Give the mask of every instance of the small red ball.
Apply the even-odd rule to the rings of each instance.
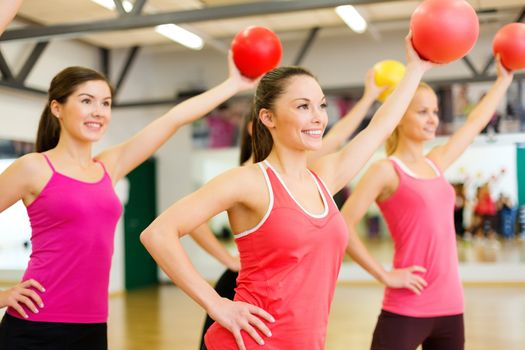
[[[493,49],[494,55],[499,54],[502,64],[509,70],[519,70],[525,68],[525,23],[510,23],[501,28],[496,34],[493,41]]]
[[[416,8],[411,17],[410,26],[412,34],[412,42],[415,49],[422,58],[437,63],[448,63],[463,57],[469,52],[476,42],[479,34],[479,21],[476,12],[468,2],[464,0],[425,0]]]
[[[278,37],[274,32],[267,28],[259,26],[250,26],[238,33],[234,38],[231,45],[234,63],[243,75],[250,78],[256,78],[276,67],[280,62],[282,54],[282,46]]]

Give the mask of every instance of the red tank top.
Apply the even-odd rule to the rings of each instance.
[[[324,348],[328,317],[335,287],[348,239],[346,225],[328,190],[319,177],[311,173],[324,203],[324,212],[316,215],[307,212],[293,197],[276,171],[265,160],[266,168],[259,162],[266,180],[270,196],[270,203],[265,216],[255,228],[237,235],[236,239],[241,259],[242,268],[238,277],[235,301],[243,301],[257,306],[267,311],[275,318],[276,322],[268,325],[272,333],[271,337],[263,337],[265,341],[264,350],[320,350]],[[208,350],[238,349],[231,333],[215,322],[208,331],[205,338]],[[246,332],[241,332],[247,349],[262,349]]]
[[[421,275],[428,283],[419,296],[405,288],[385,288],[383,309],[398,314],[415,317],[433,317],[463,314],[463,291],[459,274],[458,261],[453,212],[454,214],[455,193],[453,188],[447,181],[439,169],[428,159],[437,176],[429,179],[417,178],[398,158],[390,157],[399,179],[399,185],[391,196],[378,204],[387,223],[395,246],[393,266],[398,269],[416,265],[423,266],[427,271]]]

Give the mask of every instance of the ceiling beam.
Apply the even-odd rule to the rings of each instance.
[[[14,80],[14,76],[10,68],[1,51],[0,52],[0,71],[3,77],[3,80],[13,81]]]
[[[121,89],[123,83],[126,78],[127,77],[131,67],[136,58],[140,48],[139,46],[133,46],[133,47],[129,49],[128,54],[123,67],[120,73],[120,75],[115,86],[115,95],[117,95]]]
[[[123,6],[122,0],[115,0],[113,1],[114,3],[118,13],[121,15],[126,15],[127,13]]]
[[[49,42],[45,41],[46,42],[38,42],[33,49],[30,55],[25,62],[23,66],[20,70],[16,77],[16,79],[18,82],[23,84],[35,66],[38,60],[48,45]]]
[[[136,0],[134,4],[134,6],[130,14],[133,15],[139,15],[141,14],[143,9],[146,2],[146,0]]]
[[[109,49],[100,47],[99,49],[100,57],[100,68],[105,77],[109,79],[111,73],[110,60],[110,55],[111,53]]]
[[[303,44],[303,45],[301,49],[294,62],[294,66],[295,64],[297,66],[301,64],[304,58],[309,50],[312,46],[315,40],[320,29],[319,27],[313,27],[309,32],[308,36]]]
[[[117,108],[124,108],[143,107],[163,105],[174,105],[181,102],[184,99],[176,98],[168,98],[166,99],[157,99],[128,101],[113,101],[112,107]],[[444,86],[457,83],[467,83],[493,81],[497,78],[494,76],[481,76],[475,77],[469,77],[440,80],[434,80],[424,81],[433,86]],[[0,87],[5,87],[26,92],[47,96],[47,91],[42,90],[35,88],[29,87],[16,81],[12,81],[0,80]],[[358,84],[344,87],[330,88],[323,88],[323,92],[327,95],[348,95],[354,93],[360,93],[364,89],[362,85]],[[516,73],[514,76],[514,81],[521,85],[525,79],[525,73]],[[242,96],[232,97],[234,98],[238,98]]]
[[[0,87],[6,87],[12,89],[18,90],[20,91],[33,93],[39,95],[47,96],[48,92],[44,90],[42,90],[35,88],[29,87],[25,85],[14,80],[8,81],[4,80],[0,80]]]
[[[472,73],[474,77],[475,77],[479,75],[479,73],[475,67],[472,61],[468,56],[469,55],[465,55],[462,59],[463,63],[467,64],[466,65]]]
[[[129,101],[113,101],[112,107],[116,108],[124,108],[145,107],[161,105],[176,105],[184,100],[176,97],[174,98],[141,100]],[[435,87],[446,86],[454,84],[472,83],[494,81],[498,77],[494,76],[483,76],[479,75],[476,77],[469,77],[445,79],[425,80],[425,82]],[[349,86],[333,88],[323,88],[324,95],[337,95],[344,96],[361,93],[363,89],[363,85],[359,84]],[[525,79],[525,73],[514,74],[514,81],[519,82]],[[250,95],[241,95],[232,98],[239,98],[248,96]]]
[[[210,7],[199,9],[160,13],[148,15],[124,16],[114,19],[86,22],[71,24],[40,27],[33,26],[5,31],[0,37],[0,41],[6,41],[36,39],[41,40],[56,37],[64,37],[73,38],[82,36],[88,33],[124,30],[152,27],[162,24],[171,23],[179,24],[242,17],[311,10],[334,7],[341,5],[360,5],[376,3],[392,2],[398,0],[290,0],[288,1],[262,1],[231,5]]]

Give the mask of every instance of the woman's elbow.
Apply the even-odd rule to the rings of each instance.
[[[161,231],[156,225],[152,224],[145,229],[141,232],[140,237],[140,241],[148,250],[153,244],[154,246],[154,242],[159,240],[162,236]]]
[[[178,230],[171,227],[167,227],[155,221],[145,228],[140,235],[140,240],[143,245],[149,250],[150,247],[158,247],[167,245],[171,244],[173,240],[179,237],[178,233],[177,235]]]

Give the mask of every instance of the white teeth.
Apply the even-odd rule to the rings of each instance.
[[[320,130],[307,130],[303,131],[303,133],[311,135],[321,135],[322,133],[322,131]]]
[[[86,122],[85,125],[89,127],[96,128],[101,128],[102,126],[102,124],[94,122]]]

